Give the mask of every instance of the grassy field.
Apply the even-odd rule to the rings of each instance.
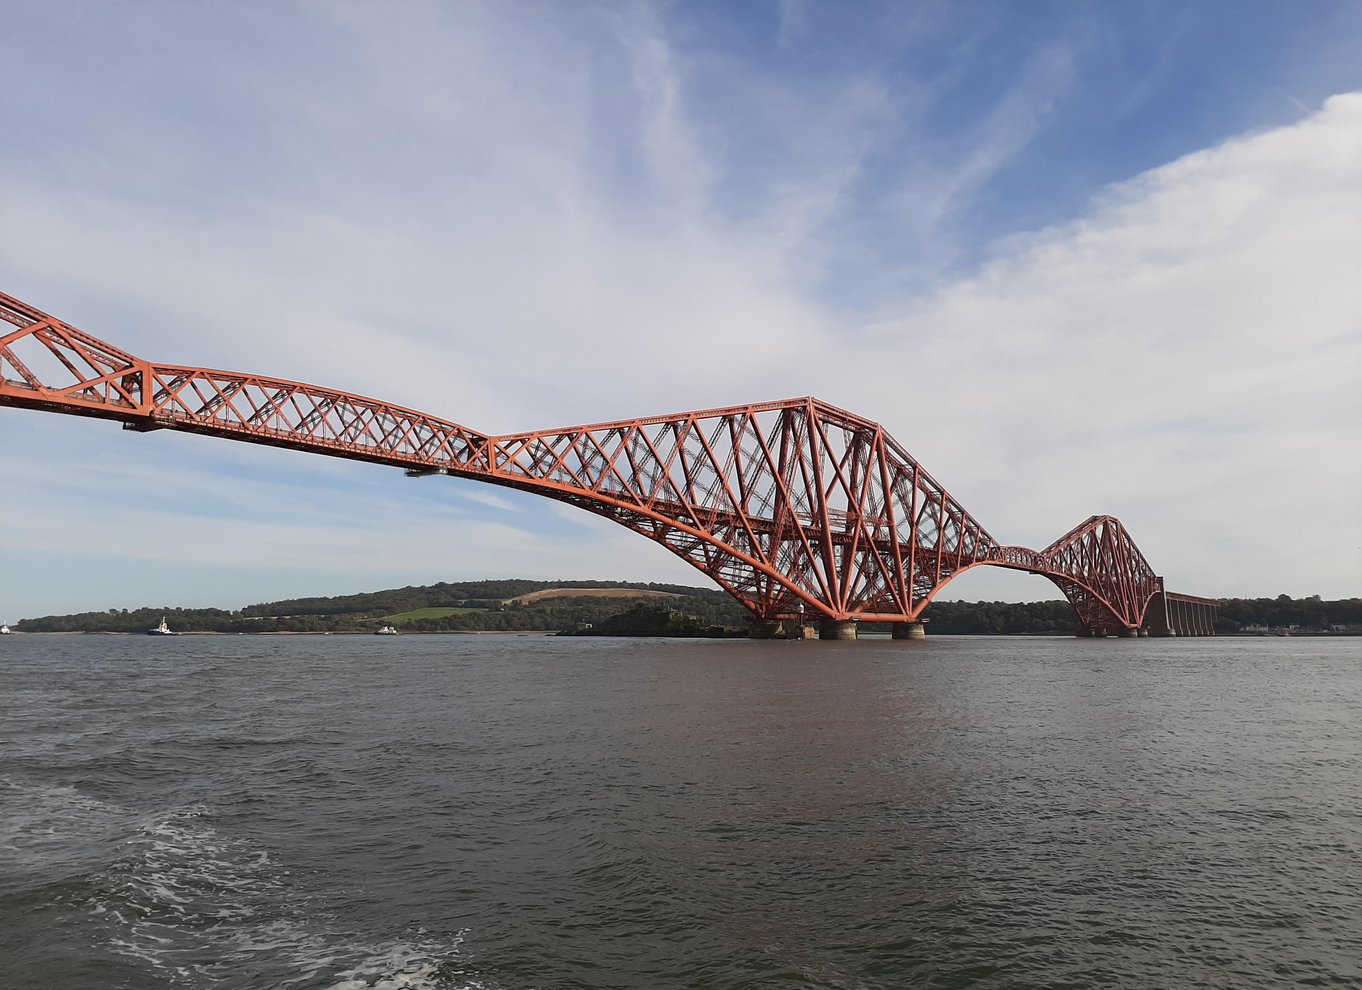
[[[553,588],[505,600],[505,604],[530,604],[555,599],[586,597],[630,599],[668,599],[685,597],[678,594],[654,591],[649,589],[625,589]],[[485,611],[481,608],[459,607],[426,607],[382,617],[381,621],[398,627],[421,619],[438,618],[456,614]]]
[[[461,607],[429,607],[383,617],[382,621],[396,625],[401,625],[416,620],[428,618],[438,618],[450,615],[478,611],[483,611],[480,609]]]
[[[589,597],[606,598],[680,598],[685,596],[678,594],[645,589],[613,588],[550,588],[506,600],[507,605],[514,602],[529,603],[556,598]]]

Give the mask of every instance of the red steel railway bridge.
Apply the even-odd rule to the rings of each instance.
[[[387,402],[298,382],[143,360],[0,292],[0,405],[120,421],[128,431],[171,429],[400,467],[410,476],[448,475],[536,493],[600,514],[666,547],[707,575],[753,614],[755,635],[821,637],[854,638],[860,621],[888,622],[898,639],[922,636],[922,612],[949,580],[974,567],[997,566],[1044,576],[1060,588],[1076,611],[1081,635],[1212,635],[1216,601],[1168,592],[1118,518],[1093,515],[1042,550],[1000,544],[877,423],[810,397],[523,433],[491,435]]]

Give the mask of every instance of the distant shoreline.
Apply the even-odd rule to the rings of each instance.
[[[162,638],[313,637],[374,637],[374,632],[361,630],[337,631],[269,631],[247,632],[191,631],[175,634],[171,637],[153,636],[138,632],[70,630],[66,631],[14,631],[10,635],[20,637],[117,637],[158,639]],[[564,630],[407,630],[401,636],[495,636],[552,637],[561,635]],[[1221,632],[1212,637],[1197,638],[1234,639],[1283,638],[1287,639],[1352,638],[1362,636],[1362,631],[1340,631],[1336,632],[1295,632],[1281,635],[1255,632]],[[968,636],[995,638],[1069,638],[1072,634],[1058,631],[1045,632],[993,633],[967,632],[935,632],[929,638],[963,637]],[[678,638],[666,635],[577,632],[573,636],[583,638]],[[867,632],[863,638],[877,638],[883,634]],[[743,638],[739,637],[703,637],[680,637],[683,638]]]
[[[256,637],[283,637],[374,636],[374,632],[365,630],[295,631],[289,630],[277,631],[229,632],[206,630],[178,632],[168,636],[151,636],[144,632],[93,630],[63,630],[59,631],[14,631],[9,635],[31,637],[82,637],[87,636],[141,638],[156,639],[190,637],[211,637],[232,638],[249,636]],[[559,630],[409,630],[400,634],[406,636],[449,635],[462,636],[495,635],[556,635]]]

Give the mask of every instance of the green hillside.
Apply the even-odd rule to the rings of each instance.
[[[502,580],[446,583],[327,598],[295,599],[252,605],[240,610],[184,609],[168,605],[23,619],[12,625],[16,632],[144,633],[163,617],[175,632],[264,633],[370,632],[390,623],[405,632],[547,631],[579,629],[589,623],[596,634],[639,635],[690,635],[692,630],[746,630],[749,614],[723,591],[678,585],[619,582]],[[1324,602],[1317,595],[1299,600],[1283,595],[1273,598],[1224,600],[1216,629],[1221,633],[1278,631],[1296,634],[1362,634],[1362,598]],[[937,601],[924,612],[930,635],[971,634],[1064,634],[1075,630],[1075,615],[1066,601],[1021,603]],[[536,596],[550,589],[565,590],[560,597]],[[866,623],[865,631],[887,631],[888,627]],[[658,592],[670,596],[660,603]]]
[[[266,633],[369,632],[385,624],[394,624],[405,632],[554,631],[598,623],[642,603],[656,603],[657,591],[677,596],[668,600],[670,606],[704,626],[747,627],[747,612],[722,591],[677,585],[621,582],[506,580],[446,583],[343,596],[294,599],[251,605],[238,611],[179,608],[169,605],[23,619],[12,626],[16,632],[98,632],[143,633],[165,617],[172,630],[187,633]],[[521,602],[510,599],[552,589],[572,589],[572,596]],[[637,597],[620,593],[631,590],[641,592]],[[592,589],[603,591],[599,598],[588,593]]]

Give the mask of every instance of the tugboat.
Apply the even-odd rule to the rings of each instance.
[[[375,635],[385,636],[388,635],[399,635],[398,631],[393,625],[385,625],[375,631]]]
[[[180,634],[173,631],[168,627],[165,617],[163,616],[158,626],[147,630],[147,634],[151,636],[176,636]]]

